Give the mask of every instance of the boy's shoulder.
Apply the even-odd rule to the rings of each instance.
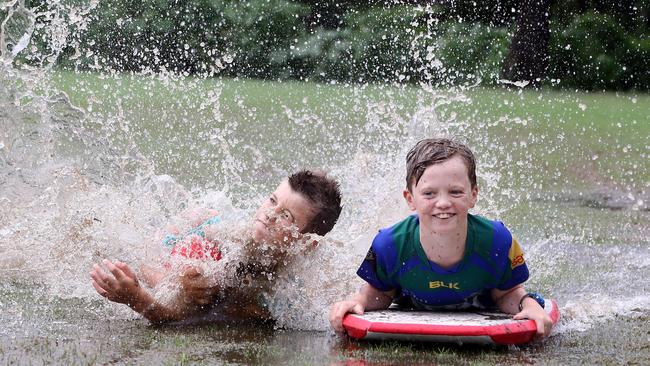
[[[415,215],[410,215],[404,219],[388,227],[380,229],[376,237],[385,237],[386,239],[391,238],[395,240],[404,239],[410,237],[419,227],[419,220],[418,216],[414,214]]]
[[[479,215],[472,214],[468,214],[468,230],[473,230],[479,234],[488,235],[498,235],[511,234],[507,228],[503,222],[498,220],[492,220],[483,216]]]
[[[415,239],[415,234],[418,233],[419,221],[417,215],[410,215],[404,219],[388,227],[379,230],[372,244],[373,250],[381,252],[386,250],[402,252],[402,249]]]
[[[396,235],[413,232],[415,230],[419,228],[419,219],[417,214],[412,214],[388,228]]]
[[[513,240],[512,235],[503,222],[496,220],[492,220],[479,215],[468,214],[468,240],[472,240],[474,249],[478,254],[487,257],[499,257],[500,254],[507,253],[510,249]]]

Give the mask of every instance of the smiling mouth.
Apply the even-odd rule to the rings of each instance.
[[[452,217],[456,215],[455,214],[449,213],[440,213],[433,215],[433,216],[439,219],[447,219]]]

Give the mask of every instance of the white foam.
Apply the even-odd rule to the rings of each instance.
[[[578,331],[585,331],[591,329],[597,325],[620,316],[628,316],[643,315],[650,310],[650,296],[645,294],[636,296],[631,296],[623,299],[619,298],[613,298],[604,294],[596,294],[598,295],[580,296],[568,301],[560,307],[561,317],[561,321],[558,325],[557,332]]]

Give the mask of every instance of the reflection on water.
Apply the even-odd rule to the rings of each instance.
[[[566,95],[472,90],[440,90],[374,85],[338,86],[188,78],[170,74],[139,76],[106,73],[82,74],[52,70],[44,54],[40,68],[16,64],[14,56],[31,48],[3,48],[0,69],[0,277],[0,359],[4,363],[146,363],[153,362],[194,363],[206,360],[247,364],[356,362],[450,362],[454,360],[494,363],[590,361],[591,350],[597,346],[611,362],[640,362],[648,357],[647,338],[650,302],[646,281],[650,274],[647,145],[647,96],[570,96],[591,103],[568,103]],[[528,285],[558,299],[563,316],[553,336],[546,343],[513,350],[438,349],[433,355],[420,345],[367,345],[341,340],[327,332],[327,305],[359,287],[354,272],[376,230],[402,218],[407,212],[401,196],[405,152],[417,139],[438,134],[458,136],[477,151],[481,189],[478,212],[507,221],[526,249],[532,276]],[[344,211],[328,242],[291,265],[274,287],[270,305],[278,328],[245,324],[210,324],[152,327],[127,308],[105,302],[95,294],[87,278],[92,262],[111,257],[133,264],[167,254],[156,240],[159,230],[175,215],[190,207],[212,207],[236,219],[245,219],[283,176],[302,166],[326,168],[343,183]],[[600,102],[616,106],[616,123],[585,123]],[[5,32],[1,38],[19,44],[25,32]],[[31,29],[30,12],[22,12],[25,30]],[[612,339],[625,340],[623,345],[613,345]]]

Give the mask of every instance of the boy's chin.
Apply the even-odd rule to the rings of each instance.
[[[273,246],[273,241],[268,239],[268,237],[264,234],[266,233],[254,233],[253,238],[254,243],[254,247],[258,248],[260,247],[267,248],[271,246]]]
[[[458,223],[454,216],[454,218],[442,219],[432,218],[425,223],[423,223],[428,229],[436,231],[441,233],[442,232],[451,231],[455,230],[458,224]]]
[[[275,246],[274,241],[269,232],[263,227],[261,228],[255,227],[253,231],[253,235],[252,235],[255,247],[263,247],[267,248],[270,247]]]

